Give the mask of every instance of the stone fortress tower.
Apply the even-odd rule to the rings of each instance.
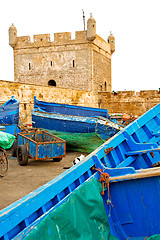
[[[89,91],[112,91],[111,72],[111,56],[115,49],[115,39],[112,34],[108,37],[108,41],[106,41],[96,34],[96,21],[91,15],[87,22],[87,30],[83,31],[76,31],[75,35],[75,39],[71,39],[71,32],[54,33],[54,41],[50,42],[50,34],[46,34],[34,35],[34,39],[32,43],[29,36],[17,37],[17,30],[13,23],[9,30],[9,43],[14,52],[14,78],[15,82],[38,85],[50,86]]]

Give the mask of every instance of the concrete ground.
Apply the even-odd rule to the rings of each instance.
[[[60,174],[64,172],[66,167],[70,167],[74,164],[73,163],[74,158],[79,156],[82,154],[79,152],[67,152],[66,156],[59,162],[54,162],[50,160],[43,160],[35,161],[29,158],[29,162],[27,166],[20,166],[18,163],[17,158],[11,156],[11,152],[7,150],[7,153],[9,157],[9,166],[8,173],[5,177],[1,177],[0,180],[0,210],[1,210],[14,202],[19,199],[33,191],[39,187],[43,185],[54,178]],[[84,154],[85,156],[88,154]]]

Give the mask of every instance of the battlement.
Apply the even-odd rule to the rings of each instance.
[[[72,40],[71,39],[71,32],[64,32],[60,33],[54,33],[54,41],[57,42],[64,42]]]
[[[9,43],[12,48],[22,49],[38,47],[45,47],[57,45],[63,45],[70,44],[93,43],[93,47],[95,51],[101,52],[102,54],[106,54],[106,51],[107,52],[109,59],[111,54],[115,51],[115,39],[113,35],[111,33],[110,35],[106,41],[96,34],[96,22],[94,18],[93,18],[91,13],[90,17],[87,21],[87,30],[81,31],[76,31],[75,34],[75,39],[72,38],[71,33],[72,32],[64,32],[54,33],[54,41],[49,40],[53,38],[51,38],[50,34],[42,34],[34,35],[33,37],[33,41],[32,43],[29,36],[19,37],[17,37],[17,31],[16,27],[12,24],[12,25],[9,29]]]
[[[35,35],[33,36],[34,42],[35,43],[41,42],[45,43],[46,42],[50,42],[50,34],[38,34],[40,35]]]
[[[85,41],[86,39],[87,32],[86,34],[86,32],[88,31],[76,31],[75,34],[75,38],[76,40],[80,40]]]
[[[22,37],[18,37],[17,40],[17,44],[31,44],[31,41],[30,36],[20,36]]]
[[[30,36],[25,36],[17,37],[16,44],[15,44],[11,47],[15,48],[18,47],[18,48],[36,47],[39,45],[40,46],[48,46],[48,44],[53,45],[62,44],[68,44],[87,43],[95,43],[93,44],[99,48],[97,49],[102,49],[107,52],[110,53],[110,44],[99,36],[99,35],[96,34],[96,38],[92,41],[88,40],[87,37],[87,31],[76,31],[75,33],[75,37],[73,40],[71,32],[64,32],[54,33],[54,41],[51,41],[51,35],[49,34],[43,34],[33,35],[33,43],[31,40]]]
[[[22,46],[23,44],[23,47],[27,47],[29,45],[32,47],[34,47],[35,43],[37,47],[37,45],[42,45],[47,44],[49,43],[53,45],[59,43],[63,44],[69,43],[73,44],[77,42],[88,42],[87,39],[86,35],[86,31],[76,31],[75,34],[75,39],[72,39],[71,34],[71,32],[66,32],[54,33],[54,41],[51,41],[51,35],[49,34],[43,34],[33,35],[33,42],[31,42],[31,40],[30,36],[25,36],[17,37],[17,40],[15,45],[12,46],[14,47],[18,46],[18,48]],[[104,39],[103,41],[105,41]]]
[[[160,92],[157,90],[140,90],[139,92],[133,91],[119,91],[115,92],[115,91],[110,92],[109,90],[109,92],[99,91],[99,95],[104,96],[109,99],[111,98],[126,99],[126,101],[128,101],[127,98],[131,100],[132,97],[133,99],[137,97],[144,98],[160,98]]]
[[[56,44],[58,42],[63,43],[69,42],[73,43],[77,41],[81,41],[85,42],[86,40],[88,43],[86,35],[86,31],[76,31],[75,34],[75,39],[72,39],[71,34],[71,32],[66,32],[54,33],[54,41],[51,41],[51,35],[49,34],[43,34],[33,35],[33,42],[31,42],[30,36],[25,36],[17,37],[17,44],[26,44],[26,45],[30,44],[34,44],[34,43],[38,44],[45,43],[49,43]],[[104,40],[103,40],[104,42],[106,41]]]

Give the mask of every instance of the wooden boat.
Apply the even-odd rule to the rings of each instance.
[[[88,107],[71,105],[67,104],[62,104],[53,102],[49,102],[41,101],[36,98],[36,96],[34,96],[34,109],[40,109],[46,112],[54,113],[59,114],[75,116],[92,117],[99,116],[110,119],[110,117],[107,109],[94,108]]]
[[[117,124],[112,122],[108,119],[104,118],[89,117],[77,116],[66,115],[44,112],[32,109],[32,126],[36,128],[40,128],[49,130],[53,134],[65,140],[67,144],[67,146],[70,150],[86,152],[90,153],[94,150],[104,142],[118,132],[122,127]]]
[[[19,101],[13,96],[12,95],[11,99],[10,99],[2,105],[0,107],[0,124],[18,124],[19,118]]]
[[[19,120],[19,102],[13,95],[10,99],[4,103],[4,104],[0,106],[0,125],[4,126],[7,133],[15,134],[16,130]]]
[[[101,238],[105,235],[107,222],[109,223],[111,233],[110,238],[105,237],[104,239],[116,239],[123,240],[128,239],[141,240],[155,234],[160,234],[160,223],[159,219],[160,213],[160,167],[153,168],[159,161],[159,142],[160,136],[159,132],[160,122],[160,103],[134,122],[107,141],[83,160],[69,169],[59,176],[33,192],[6,208],[0,212],[0,239],[23,239],[27,240],[32,239],[50,239],[49,234],[55,239],[61,239],[62,230],[60,225],[57,224],[58,218],[64,221],[62,225],[63,229],[63,233],[68,240],[67,236],[74,232],[76,237],[85,233],[85,240],[93,232],[97,229],[101,234]],[[80,215],[72,215],[71,206],[74,206],[73,213],[77,212],[75,202],[78,204],[82,202],[83,208],[80,213],[83,214],[84,209],[91,210],[88,218],[83,218],[84,224],[79,224]],[[105,215],[94,215],[97,208],[105,211]],[[92,193],[99,191],[99,196],[97,193],[96,198],[92,199],[90,194],[92,190]],[[47,230],[45,237],[38,234],[42,234],[43,230]],[[68,202],[72,203],[65,211],[65,207]],[[81,198],[78,193],[82,194],[84,191],[86,195]],[[74,224],[68,221],[69,218],[73,218]],[[89,223],[94,226],[89,232]],[[77,231],[82,226],[84,227],[81,233]],[[67,212],[68,219],[64,218],[65,212]],[[97,205],[97,201],[101,201],[101,205]],[[92,187],[88,187],[91,182],[92,181]],[[56,215],[58,209],[62,210]],[[73,196],[77,196],[77,198],[73,200]],[[88,195],[84,190],[89,191]],[[98,184],[102,184],[101,189]],[[69,226],[72,227],[69,232]]]
[[[67,141],[67,148],[76,151],[86,152],[90,153],[103,143],[105,141],[111,137],[124,127],[116,123],[109,120],[108,110],[103,109],[89,108],[85,107],[75,106],[63,104],[49,103],[39,101],[35,98],[35,104],[34,105],[35,109],[32,110],[32,126],[36,128],[41,128],[50,130],[50,132]],[[46,110],[49,111],[51,112],[46,112]]]

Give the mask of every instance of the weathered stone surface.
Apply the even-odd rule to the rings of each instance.
[[[83,31],[77,31],[75,34],[75,39],[71,39],[71,32],[54,33],[54,41],[51,41],[50,34],[46,34],[34,35],[34,39],[32,43],[29,36],[17,37],[17,30],[13,24],[9,29],[9,44],[13,47],[14,53],[14,66],[15,82],[0,81],[1,87],[1,102],[5,102],[13,95],[20,100],[21,116],[23,122],[31,122],[30,112],[33,107],[33,101],[34,95],[41,100],[53,102],[104,108],[108,109],[109,113],[126,113],[136,115],[141,115],[152,107],[160,102],[160,94],[157,90],[151,91],[141,91],[137,93],[133,91],[120,91],[116,93],[112,92],[111,69],[111,56],[115,49],[115,38],[111,33],[108,38],[108,42],[96,34],[96,20],[91,16],[87,25],[87,30]]]
[[[87,31],[79,31],[75,33],[75,39],[71,39],[71,32],[54,33],[54,41],[50,41],[50,34],[46,34],[34,35],[34,39],[32,43],[29,36],[17,37],[14,41],[15,44],[11,44],[14,51],[14,76],[15,82],[30,84],[47,86],[51,84],[57,87],[71,89],[90,91],[111,91],[111,47],[109,43],[96,34],[92,41],[87,39]]]
[[[23,123],[31,123],[31,110],[33,107],[34,95],[40,100],[51,102],[64,103],[68,104],[85,106],[90,107],[95,107],[106,108],[110,114],[113,113],[126,113],[140,116],[154,106],[160,103],[160,94],[157,90],[151,91],[141,91],[136,93],[133,91],[120,91],[116,93],[110,92],[94,92],[77,90],[71,89],[59,88],[51,86],[45,86],[29,84],[25,84],[5,81],[0,80],[0,102],[1,104],[8,100],[13,94],[20,102],[20,116]]]
[[[135,91],[118,91],[117,93],[109,92],[100,92],[98,93],[99,105],[101,108],[107,108],[110,114],[111,113],[126,113],[140,116],[151,108],[160,103],[160,93],[156,90],[149,90],[145,91],[141,91],[136,93]]]
[[[92,107],[98,107],[98,97],[97,93],[92,92],[88,91],[84,91],[71,89],[64,89],[51,86],[46,86],[27,84],[18,83],[0,80],[0,104],[2,104],[12,97],[13,96],[20,101],[20,117],[23,123],[31,123],[31,109],[33,109],[34,97],[35,96],[40,100],[44,101],[62,103]]]

